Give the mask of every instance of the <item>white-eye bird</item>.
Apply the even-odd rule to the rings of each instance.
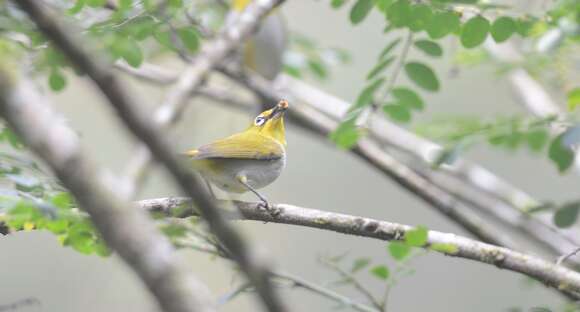
[[[289,106],[287,101],[281,100],[276,106],[259,114],[248,128],[244,131],[225,138],[186,152],[185,154],[191,158],[194,167],[205,179],[224,191],[235,193],[253,192],[262,202],[265,208],[271,207],[266,198],[256,190],[271,184],[279,177],[286,163],[286,145],[284,121],[284,115]]]

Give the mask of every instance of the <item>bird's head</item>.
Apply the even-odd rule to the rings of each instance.
[[[280,100],[277,105],[272,108],[261,113],[255,118],[252,124],[246,131],[256,132],[262,135],[264,135],[272,138],[284,145],[286,145],[284,121],[283,118],[285,113],[289,106],[288,101],[284,100]]]

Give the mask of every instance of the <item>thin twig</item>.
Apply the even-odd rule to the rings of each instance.
[[[354,301],[350,298],[343,295],[337,293],[326,288],[306,280],[298,276],[286,272],[278,271],[273,271],[272,275],[292,282],[294,286],[300,287],[327,298],[346,306],[350,307],[358,311],[365,312],[380,312],[380,310],[374,308]]]
[[[378,95],[376,101],[378,105],[373,105],[372,110],[373,113],[384,104],[384,102],[390,94],[396,83],[398,77],[402,69],[408,55],[411,47],[413,43],[413,31],[409,30],[404,40],[403,47],[399,55],[395,66],[391,72],[382,94]],[[367,122],[371,119],[369,118]]]
[[[565,261],[571,257],[575,255],[580,252],[580,247],[577,248],[571,252],[567,254],[563,255],[557,259],[556,264],[556,265],[560,265]]]
[[[244,292],[249,290],[253,287],[251,283],[243,283],[237,287],[233,290],[220,297],[218,300],[218,306],[224,305],[225,304],[229,302]]]
[[[348,282],[352,283],[353,287],[360,293],[367,298],[370,303],[378,310],[381,311],[382,309],[381,303],[377,300],[373,294],[364,286],[358,280],[354,275],[349,272],[345,270],[333,261],[329,261],[326,259],[322,259],[325,265],[332,269],[338,273]]]

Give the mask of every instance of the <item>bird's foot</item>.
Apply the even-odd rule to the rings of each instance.
[[[266,202],[265,200],[257,204],[258,209],[263,210],[270,213],[271,216],[274,217],[274,218],[279,216],[281,212],[281,210],[277,207],[276,206],[271,204],[267,201]]]

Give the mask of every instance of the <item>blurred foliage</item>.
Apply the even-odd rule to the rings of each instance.
[[[338,48],[323,47],[319,43],[304,35],[294,32],[290,38],[290,45],[289,50],[284,53],[284,72],[297,78],[303,78],[309,74],[320,80],[324,80],[329,78],[331,68],[350,63],[350,55],[346,50]]]
[[[543,16],[531,16],[508,6],[489,3],[485,1],[439,1],[417,2],[406,0],[384,0],[368,1],[331,1],[331,7],[335,9],[350,9],[350,20],[353,25],[359,25],[373,11],[384,16],[386,34],[395,32],[410,33],[405,39],[400,38],[388,43],[384,50],[380,53],[376,64],[368,74],[366,79],[375,81],[363,89],[348,116],[330,137],[339,147],[347,149],[353,147],[364,132],[355,128],[365,128],[367,118],[363,112],[381,107],[386,116],[396,122],[405,123],[412,121],[412,109],[421,110],[426,104],[421,100],[419,91],[438,92],[442,87],[438,75],[429,64],[430,58],[438,58],[445,54],[441,40],[448,40],[448,36],[453,36],[462,47],[456,57],[459,64],[480,64],[491,59],[479,48],[488,37],[498,43],[511,40],[516,36],[533,44],[541,42],[544,35],[551,31],[562,30],[564,39],[552,44],[558,51],[566,51],[559,54],[558,62],[552,62],[553,54],[530,52],[533,56],[525,57],[521,64],[502,64],[504,73],[517,66],[523,66],[539,77],[547,67],[554,67],[559,76],[563,90],[567,93],[567,103],[569,110],[573,110],[580,101],[580,96],[576,86],[571,86],[567,83],[574,80],[578,74],[569,68],[577,68],[578,43],[580,32],[579,20],[580,8],[577,1],[556,1],[550,9],[545,11]],[[509,147],[518,145],[523,140],[520,133],[505,133],[490,142],[494,146]],[[570,167],[566,155],[567,146],[557,151],[559,146],[552,145],[555,151],[550,158],[557,164],[560,171],[564,171]],[[537,131],[529,135],[530,146],[533,151],[540,149],[545,136],[546,129],[536,129]],[[421,104],[413,107],[401,100],[399,87],[414,93],[412,102]],[[398,86],[396,78],[400,72],[404,72],[413,84],[409,86]],[[416,49],[422,52],[426,60],[406,60],[411,49]],[[374,86],[370,95],[369,86]],[[359,100],[365,98],[364,103]]]
[[[458,156],[479,143],[510,151],[524,149],[549,159],[560,172],[567,172],[574,162],[573,148],[579,146],[580,132],[574,113],[580,104],[580,75],[577,69],[580,62],[580,2],[576,0],[557,0],[540,15],[532,16],[509,6],[476,0],[436,0],[428,1],[394,0],[328,0],[330,9],[348,11],[346,22],[357,28],[373,13],[385,21],[380,30],[390,37],[361,81],[361,90],[346,116],[329,138],[342,148],[350,149],[367,133],[368,112],[382,114],[396,123],[407,124],[429,105],[424,96],[443,90],[442,80],[432,64],[447,56],[460,66],[480,64],[494,65],[501,74],[516,68],[524,68],[550,88],[569,113],[561,118],[537,118],[518,116],[500,116],[496,118],[468,117],[447,117],[414,126],[416,133],[442,143],[445,148],[433,167],[452,163]],[[213,37],[227,21],[229,10],[228,1],[197,0],[117,0],[113,6],[108,0],[40,0],[61,14],[74,30],[91,39],[86,41],[111,61],[120,61],[137,68],[159,56],[172,55],[187,61],[198,53],[206,40]],[[0,126],[0,230],[7,231],[47,230],[54,233],[62,244],[84,254],[110,255],[109,251],[85,214],[79,210],[68,192],[27,153],[17,136],[5,126]],[[10,1],[0,1],[0,63],[16,50],[26,55],[24,62],[32,65],[33,72],[44,79],[52,92],[60,92],[66,88],[71,74],[81,74],[67,60]],[[359,256],[348,263],[345,255],[324,260],[342,277],[334,284],[354,286],[356,275],[367,274],[374,277],[388,290],[401,278],[415,272],[408,263],[421,253],[419,247],[451,255],[457,253],[457,246],[450,244],[427,244],[428,230],[418,226],[400,239],[387,244],[389,263]],[[289,47],[284,54],[284,72],[296,77],[324,80],[332,76],[332,69],[350,62],[349,50],[329,47],[305,34],[290,33]],[[205,244],[218,245],[213,239],[197,228],[195,220],[179,221],[159,218],[160,228],[177,246],[186,246],[185,241],[195,240],[200,250]],[[499,43],[516,40],[524,58],[508,64],[496,61],[481,48],[486,39]],[[560,204],[547,204],[529,213],[550,209],[554,211],[554,225],[565,228],[577,223],[580,204],[577,200]],[[458,51],[449,49],[449,41],[460,47]],[[405,75],[409,83],[400,83],[398,77]]]

